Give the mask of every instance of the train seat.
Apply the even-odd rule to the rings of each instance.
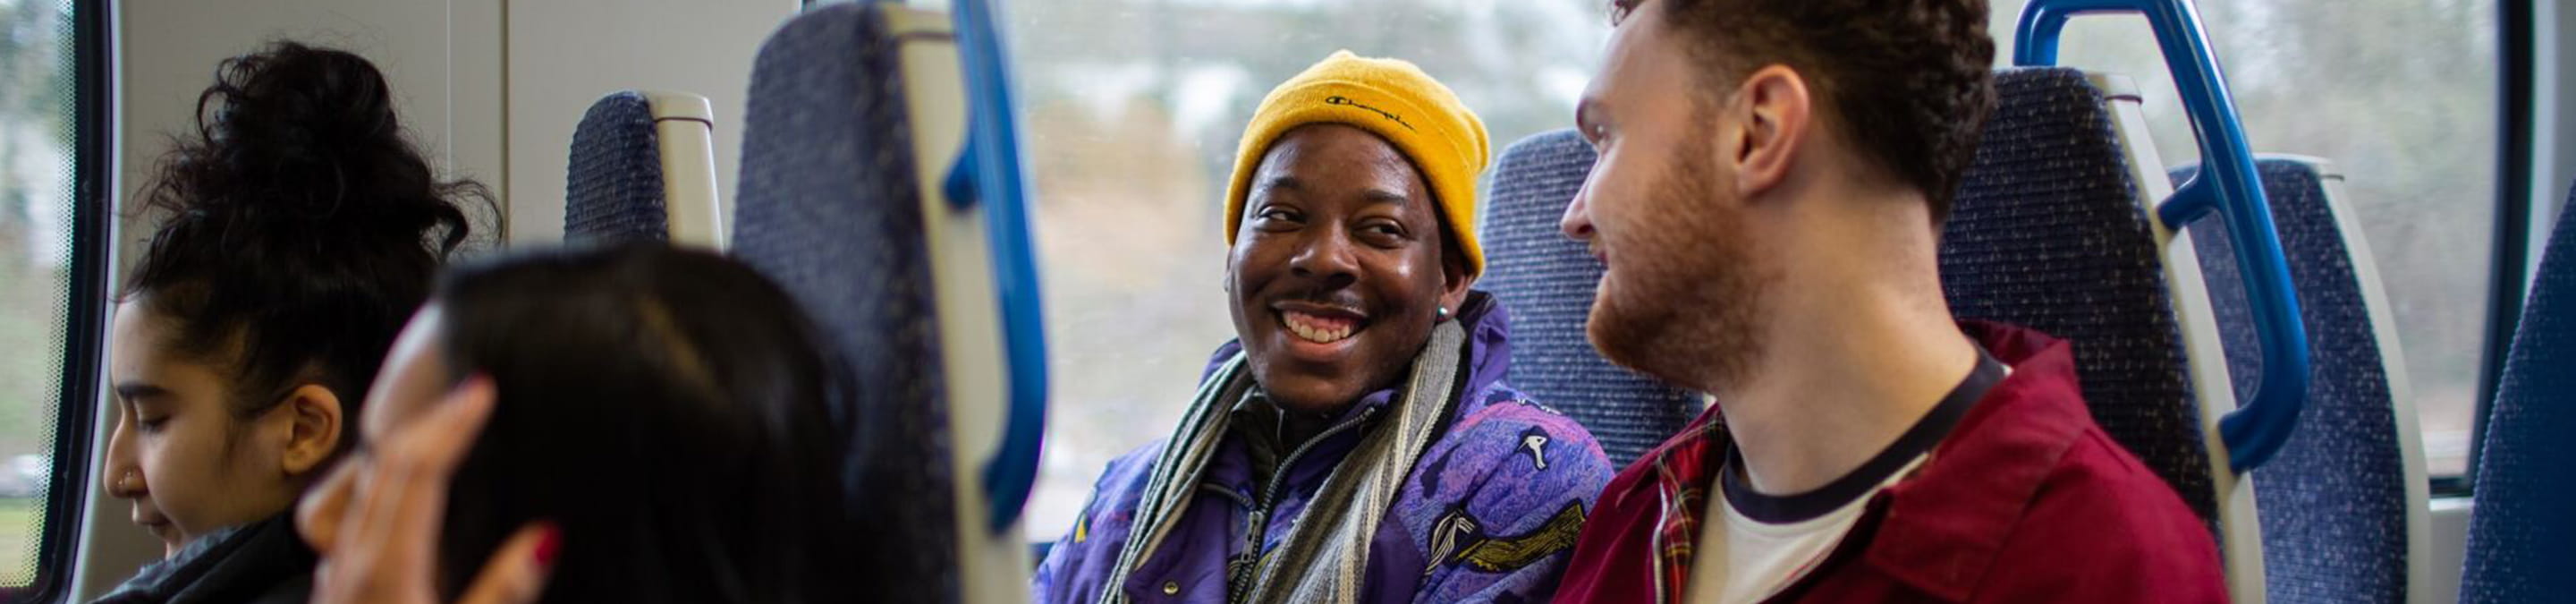
[[[1956,316],[2024,325],[2073,342],[2083,392],[2098,424],[2173,487],[2196,513],[2213,521],[2217,516],[2216,490],[2198,411],[2182,325],[2169,284],[2163,246],[2145,200],[2163,197],[2140,176],[2165,172],[2146,146],[2123,142],[2143,132],[2122,131],[2121,120],[2135,117],[2138,98],[2124,79],[2093,77],[2072,68],[2013,68],[1997,72],[1998,101],[1943,231],[1939,261],[1945,292]]]
[[[866,570],[886,580],[885,601],[1025,602],[1030,564],[1019,521],[1034,476],[1044,422],[1046,361],[1017,144],[993,11],[983,1],[960,0],[950,13],[879,2],[818,6],[781,26],[756,55],[747,105],[733,253],[780,283],[815,315],[847,367],[854,389],[842,406],[856,439],[850,510],[879,533]]]
[[[2354,211],[2341,194],[2342,175],[2323,159],[2265,154],[2256,162],[2300,298],[2310,344],[2311,384],[2298,429],[2264,470],[2252,474],[2257,512],[2262,532],[2267,594],[2271,602],[2429,602],[2430,564],[2429,487],[2413,401],[2389,303]],[[2238,398],[2248,397],[2261,369],[2248,305],[2233,257],[2232,243],[2222,229],[2200,227],[2214,215],[2191,225]],[[2174,183],[2184,182],[2197,173],[2197,165],[2174,170]]]
[[[945,381],[921,196],[924,187],[915,163],[897,46],[884,13],[856,4],[837,4],[809,12],[782,25],[757,52],[746,106],[732,254],[781,284],[813,315],[847,369],[852,392],[838,406],[854,436],[851,512],[879,533],[872,541],[893,546],[860,548],[883,553],[865,565],[880,577],[885,601],[958,602],[957,537],[951,529],[960,510],[950,493],[955,481],[942,391]]]
[[[1509,312],[1513,345],[1509,382],[1551,408],[1560,410],[1587,427],[1602,445],[1614,465],[1624,466],[1679,431],[1705,407],[1702,397],[1612,365],[1593,348],[1586,334],[1586,323],[1604,267],[1583,245],[1559,233],[1559,220],[1588,175],[1596,156],[1592,147],[1570,128],[1533,135],[1509,146],[1498,157],[1488,187],[1488,205],[1481,229],[1490,267],[1477,286],[1493,293]]]
[[[725,244],[724,218],[719,206],[712,145],[713,108],[705,97],[688,93],[626,90],[606,94],[589,108],[575,128],[567,171],[565,234],[568,240],[604,240],[644,238],[721,250]]]
[[[2149,137],[2136,86],[2126,77],[2041,65],[1998,70],[1998,102],[1944,227],[1939,260],[1946,295],[1956,316],[2028,326],[2072,342],[2084,395],[2099,426],[2169,484],[2209,524],[2225,565],[2232,596],[2258,602],[2264,586],[2260,527],[2241,473],[2264,460],[2259,452],[2231,459],[2222,419],[2241,408],[2230,384],[2224,349],[2190,233],[2168,228],[2164,215],[2180,197]],[[2205,186],[2195,190],[2214,212],[2224,204]],[[2303,339],[2296,330],[2271,335]]]
[[[2576,441],[2576,370],[2576,277],[2576,204],[2561,209],[2526,300],[2496,396],[2486,419],[2484,442],[2477,459],[2474,493],[2460,601],[2475,604],[2564,600],[2576,587],[2576,572],[2569,566],[2576,556],[2576,478]]]

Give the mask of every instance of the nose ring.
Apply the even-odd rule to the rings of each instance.
[[[134,493],[139,491],[139,481],[141,476],[139,471],[130,469],[120,474],[115,485],[120,492],[127,493]]]

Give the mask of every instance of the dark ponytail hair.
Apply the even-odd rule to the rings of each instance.
[[[471,181],[440,181],[416,148],[405,139],[385,76],[365,58],[342,51],[279,41],[263,51],[222,61],[213,84],[199,96],[195,131],[177,138],[143,194],[144,211],[164,217],[122,288],[121,300],[143,296],[148,309],[179,320],[174,344],[186,355],[228,365],[235,372],[234,407],[244,417],[266,409],[298,383],[319,383],[337,394],[350,419],[397,332],[427,295],[440,267],[467,239],[470,224],[460,201],[491,205],[487,191]]]

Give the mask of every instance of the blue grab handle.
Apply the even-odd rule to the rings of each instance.
[[[2062,30],[2071,17],[2091,13],[2139,13],[2148,19],[2197,134],[2204,169],[2155,210],[2164,224],[2177,228],[2213,211],[2218,212],[2234,246],[2263,354],[2261,378],[2252,399],[2220,419],[2220,432],[2234,472],[2244,473],[2271,459],[2295,430],[2308,387],[2310,358],[2297,295],[2235,106],[2193,5],[2187,0],[2032,0],[2024,9],[2017,28],[2016,66],[2054,66]]]
[[[968,99],[967,141],[943,185],[947,198],[960,209],[983,203],[1007,370],[1007,414],[1000,448],[982,467],[980,479],[989,505],[987,527],[999,533],[1018,521],[1036,479],[1045,423],[1048,380],[1039,280],[1031,246],[1026,189],[1004,49],[994,12],[987,0],[956,0],[952,6],[955,34]]]

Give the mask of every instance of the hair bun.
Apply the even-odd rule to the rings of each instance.
[[[162,216],[120,293],[122,300],[149,293],[155,311],[183,319],[180,349],[202,351],[239,339],[238,380],[250,399],[318,367],[321,379],[350,405],[363,393],[402,323],[424,299],[438,270],[469,233],[463,201],[490,202],[482,188],[470,181],[442,182],[402,133],[385,76],[364,58],[345,52],[281,41],[258,53],[224,60],[198,102],[195,128],[175,137],[143,193],[143,212]]]
[[[211,101],[220,103],[211,124],[219,139],[245,147],[272,150],[325,150],[337,143],[363,143],[400,137],[400,128],[393,110],[389,85],[380,71],[367,60],[343,51],[313,48],[290,42],[276,45],[266,52],[228,59],[219,66],[218,83],[200,98],[200,111]]]
[[[438,241],[441,256],[461,243],[466,231],[462,212],[448,199],[461,193],[479,195],[479,187],[439,183],[430,165],[404,136],[385,75],[365,58],[343,51],[281,41],[258,53],[226,59],[219,65],[214,83],[199,97],[197,137],[180,142],[165,166],[153,205],[173,211],[180,219],[204,219],[274,234],[354,231],[377,239],[406,234]]]

